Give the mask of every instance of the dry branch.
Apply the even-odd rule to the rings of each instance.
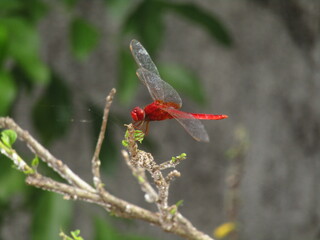
[[[13,149],[1,148],[1,153],[10,158],[20,171],[28,172],[26,182],[30,185],[46,190],[58,193],[63,195],[65,199],[87,201],[102,206],[105,210],[114,214],[120,217],[135,219],[140,219],[149,223],[160,226],[164,231],[173,233],[187,239],[208,240],[212,240],[212,238],[196,229],[189,221],[180,214],[176,205],[170,206],[168,204],[169,190],[170,184],[174,178],[179,177],[180,173],[174,169],[165,176],[162,172],[163,169],[173,168],[180,163],[182,159],[172,160],[158,165],[154,160],[151,154],[143,151],[139,150],[134,138],[134,129],[131,124],[127,126],[129,132],[127,139],[128,144],[127,151],[123,150],[122,153],[127,164],[138,181],[145,196],[145,201],[156,204],[158,211],[153,212],[116,197],[108,192],[104,187],[100,174],[100,164],[99,155],[106,128],[108,116],[115,90],[116,89],[112,89],[106,100],[102,124],[94,155],[92,159],[93,187],[78,176],[65,164],[60,160],[56,158],[27,132],[18,126],[11,118],[5,117],[0,117],[0,128],[12,129],[16,132],[20,140],[24,141],[32,152],[35,154],[51,168],[59,174],[62,178],[66,180],[66,183],[58,182],[50,178],[46,177],[35,171],[30,173],[31,168]],[[151,177],[157,189],[153,188],[146,175],[148,173]]]

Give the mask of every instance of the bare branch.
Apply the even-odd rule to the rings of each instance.
[[[100,174],[100,164],[99,155],[104,137],[109,111],[115,91],[113,88],[107,98],[100,134],[92,161],[92,170],[94,182],[96,189],[92,187],[78,176],[66,165],[60,160],[56,158],[30,135],[28,132],[20,128],[12,119],[0,117],[0,128],[8,128],[14,130],[20,139],[26,142],[29,148],[46,163],[51,168],[59,174],[62,178],[66,179],[69,184],[59,182],[41,175],[40,173],[29,171],[31,168],[27,164],[13,149],[0,145],[1,153],[12,159],[14,163],[20,171],[28,172],[26,182],[33,186],[61,194],[67,199],[74,200],[81,200],[99,205],[108,211],[120,217],[135,219],[139,219],[160,226],[163,230],[180,236],[186,239],[213,240],[209,236],[199,231],[185,218],[180,214],[176,205],[169,206],[168,202],[170,182],[181,175],[176,169],[172,171],[165,177],[161,171],[168,168],[175,168],[183,159],[183,157],[178,157],[173,160],[158,165],[150,153],[139,150],[134,138],[135,131],[131,123],[128,127],[128,152],[122,151],[123,156],[133,175],[137,178],[142,190],[145,194],[145,198],[148,202],[155,203],[159,212],[153,212],[130,203],[114,196],[104,189]],[[147,177],[146,173],[150,174],[151,178],[155,185],[156,189],[152,186]]]
[[[96,146],[96,147],[92,160],[92,165],[93,181],[96,188],[100,191],[102,190],[103,186],[100,174],[100,167],[101,163],[99,158],[100,150],[101,152],[101,147],[103,142],[107,124],[108,117],[113,98],[117,90],[113,88],[110,92],[106,99],[106,104],[104,110],[103,119],[100,131],[98,140]]]
[[[0,117],[0,128],[6,128],[14,130],[17,134],[20,140],[25,141],[27,145],[31,151],[42,159],[42,161],[46,162],[48,166],[58,173],[61,177],[68,181],[71,184],[80,188],[85,189],[88,191],[94,192],[95,190],[87,183],[80,178],[67,166],[60,160],[56,158],[46,149],[38,142],[26,131],[20,128],[11,118],[7,117]]]

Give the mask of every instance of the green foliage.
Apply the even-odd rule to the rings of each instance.
[[[42,239],[50,240],[56,240],[60,228],[67,228],[68,223],[69,224],[72,213],[72,202],[62,199],[62,196],[55,193],[45,192],[41,192],[37,197],[36,201],[32,202],[35,207],[32,225],[32,240],[44,240]]]
[[[138,141],[139,143],[143,143],[142,142],[144,139],[145,133],[144,135],[143,131],[139,130],[135,130],[134,135],[135,141]],[[128,147],[128,141],[126,140],[128,137],[128,133],[129,135],[128,129],[125,134],[125,140],[122,140],[122,144],[124,147]]]
[[[28,81],[33,84],[37,83],[46,84],[49,80],[49,68],[39,59],[39,48],[40,44],[36,22],[42,17],[43,17],[47,10],[46,4],[41,0],[32,0],[28,1],[20,0],[1,0],[0,3],[0,115],[7,115],[11,108],[19,89],[14,81],[18,82],[19,80]],[[17,71],[20,73],[17,75]]]
[[[2,116],[6,114],[9,110],[10,106],[12,105],[15,98],[16,94],[17,91],[16,86],[10,73],[5,71],[1,71],[0,69],[0,81],[1,85],[0,90],[0,116]],[[1,28],[0,30],[0,36],[1,34]],[[1,42],[0,43],[1,46]]]
[[[171,207],[170,212],[171,215],[173,215],[177,212],[178,208],[178,207],[183,205],[184,200],[179,200],[175,205]]]
[[[38,156],[37,156],[32,160],[31,165],[34,173],[35,172],[36,172],[40,161]]]
[[[91,24],[89,22],[82,18],[74,18],[71,24],[70,37],[72,51],[75,57],[80,60],[84,60],[89,54],[97,45],[99,37],[99,33],[97,29]]]
[[[55,139],[61,137],[67,130],[69,126],[72,114],[71,111],[72,111],[70,91],[67,85],[65,85],[64,81],[56,75],[52,75],[50,83],[47,87],[43,94],[34,106],[32,113],[32,117],[34,126],[39,133],[44,143],[47,144],[51,143]]]
[[[181,154],[175,157],[172,157],[171,160],[173,162],[184,160],[186,159],[187,155],[186,153],[181,153]]]
[[[76,231],[71,231],[71,237],[68,236],[61,231],[60,230],[60,234],[59,234],[62,238],[64,240],[84,240],[80,235],[80,230],[74,230]]]
[[[4,43],[6,47],[4,51],[4,55],[6,58],[2,59],[4,63],[4,61],[10,58],[14,60],[17,65],[17,67],[21,68],[30,81],[36,83],[47,83],[49,80],[49,70],[47,66],[41,61],[38,54],[39,50],[39,40],[37,30],[34,25],[31,24],[24,19],[20,17],[10,17],[0,20],[1,28],[6,29],[8,35],[7,42]]]
[[[14,142],[16,141],[17,137],[17,133],[15,131],[8,129],[6,130],[5,130],[1,132],[1,136],[0,138],[1,140],[7,147],[11,148]]]

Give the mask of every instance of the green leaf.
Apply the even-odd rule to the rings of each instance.
[[[76,58],[80,60],[84,60],[97,45],[99,37],[99,33],[98,31],[94,26],[84,19],[80,18],[75,18],[77,19],[74,19],[71,25],[70,35],[71,45],[72,52]]]
[[[10,73],[5,72],[0,70],[0,116],[2,116],[7,115],[14,100],[17,92],[16,86],[14,82],[14,80],[10,74]]]
[[[71,92],[68,87],[57,75],[52,75],[51,81],[47,88],[43,94],[34,106],[32,110],[32,116],[33,124],[36,129],[40,135],[44,143],[47,144],[51,143],[54,140],[64,135],[69,127],[72,114],[71,95],[70,97]]]
[[[32,161],[32,166],[34,167],[38,166],[39,162],[39,159],[37,155]]]
[[[1,140],[7,147],[11,148],[13,144],[16,140],[17,139],[17,135],[16,132],[10,129],[8,129],[1,132]]]
[[[76,240],[83,240],[83,239],[80,235],[80,230],[76,230],[71,232],[72,237]]]
[[[178,207],[183,205],[184,200],[179,200],[175,205]]]
[[[36,171],[40,161],[38,156],[37,156],[32,160],[31,165],[34,171]]]
[[[120,61],[118,71],[118,75],[119,77],[117,89],[119,98],[122,103],[125,104],[129,103],[134,97],[136,95],[139,82],[137,76],[135,75],[136,69],[137,68],[135,63],[129,51],[129,48],[125,48],[120,50],[119,59]]]
[[[145,135],[143,131],[139,130],[135,130],[134,135],[134,140],[139,142],[141,144],[144,139],[144,137]],[[126,140],[122,140],[122,144],[124,147],[128,147],[128,141]],[[129,138],[128,137],[128,133],[129,135],[128,129],[125,133],[125,139]]]
[[[178,14],[195,23],[202,27],[214,38],[220,43],[226,46],[232,46],[232,39],[228,31],[223,24],[217,17],[203,9],[200,8],[194,4],[190,3],[175,3],[167,1],[162,1],[164,6],[166,6],[166,9],[171,10]]]
[[[193,100],[199,104],[204,104],[205,102],[205,96],[200,80],[189,70],[177,64],[162,64],[159,66],[160,72],[162,78],[176,89],[180,94],[180,92],[188,96]]]
[[[63,200],[62,196],[55,193],[47,192],[41,192],[40,196],[37,196],[37,200],[33,203],[35,207],[34,212],[34,216],[32,224],[32,240],[42,240],[44,239],[49,240],[56,240],[59,233],[60,228],[66,228],[70,221],[72,214],[72,206],[71,201]]]
[[[7,54],[11,56],[13,60],[17,62],[32,81],[37,82],[43,83],[47,83],[49,79],[49,71],[47,66],[40,60],[39,55],[39,45],[38,33],[36,32],[36,28],[29,24],[22,18],[7,18],[0,21],[1,24],[7,28],[9,37],[8,41],[8,45]]]

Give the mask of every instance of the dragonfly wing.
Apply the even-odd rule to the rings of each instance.
[[[156,66],[149,55],[145,48],[141,45],[141,43],[136,40],[132,40],[130,44],[130,49],[133,56],[138,66],[144,68],[148,70],[156,75],[160,76],[158,70]]]
[[[173,87],[161,79],[159,75],[157,75],[150,71],[144,68],[139,68],[137,71],[137,75],[144,85],[146,85],[148,89],[150,94],[154,100],[160,100],[166,103],[174,103],[178,109],[182,106],[182,101],[179,95]]]
[[[203,125],[200,120],[196,119],[192,114],[180,111],[176,109],[172,108],[163,108],[161,109],[166,111],[178,121],[184,128],[195,140],[205,142],[209,142],[209,137]]]

